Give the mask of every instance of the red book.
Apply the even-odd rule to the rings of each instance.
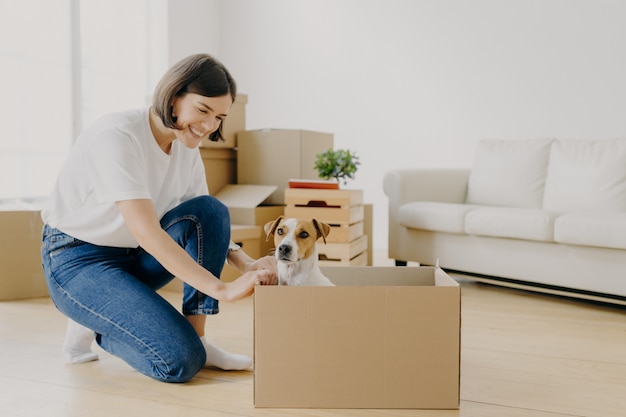
[[[324,189],[339,189],[339,183],[334,180],[323,180],[295,179],[289,179],[289,188],[301,188]]]

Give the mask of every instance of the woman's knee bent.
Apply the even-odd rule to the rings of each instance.
[[[204,366],[206,362],[206,352],[200,342],[200,348],[188,349],[188,352],[182,353],[174,360],[169,363],[154,363],[152,372],[149,376],[161,382],[174,383],[183,383],[193,379]]]

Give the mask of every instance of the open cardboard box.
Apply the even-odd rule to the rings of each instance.
[[[272,185],[234,184],[228,184],[223,189],[214,196],[228,207],[231,219],[231,224],[244,225],[255,225],[261,228],[262,235],[259,241],[259,248],[258,252],[260,256],[268,255],[273,246],[273,241],[267,242],[263,231],[263,227],[266,223],[275,219],[284,213],[284,206],[268,204],[267,199],[279,187]]]
[[[291,408],[390,408],[413,409],[459,409],[460,331],[460,286],[441,269],[434,267],[322,267],[323,273],[335,283],[336,287],[316,287],[258,286],[254,295],[254,352],[255,356],[254,403],[256,407]]]

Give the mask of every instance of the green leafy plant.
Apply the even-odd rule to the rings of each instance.
[[[328,149],[327,151],[317,154],[314,168],[318,171],[319,177],[326,180],[333,178],[340,182],[343,180],[344,185],[347,184],[347,179],[353,179],[360,163],[357,154],[349,150],[339,149],[338,150]]]

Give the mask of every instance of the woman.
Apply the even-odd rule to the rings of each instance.
[[[276,265],[273,257],[264,257],[255,261],[230,240],[230,220],[227,208],[208,193],[203,164],[197,148],[203,138],[221,140],[222,125],[236,96],[236,84],[225,67],[209,55],[197,54],[182,60],[167,72],[156,87],[152,107],[106,115],[81,134],[60,173],[46,209],[41,213],[44,221],[42,252],[43,266],[50,294],[57,308],[70,318],[63,349],[69,362],[80,363],[98,359],[90,347],[94,339],[106,351],[119,357],[145,375],[167,382],[189,381],[205,364],[227,370],[249,368],[253,361],[245,356],[226,352],[208,343],[204,335],[205,315],[218,313],[218,300],[233,301],[251,295],[256,284],[276,284]],[[184,281],[182,314],[155,292],[175,277]],[[236,280],[227,284],[218,279],[226,260],[244,274]]]

